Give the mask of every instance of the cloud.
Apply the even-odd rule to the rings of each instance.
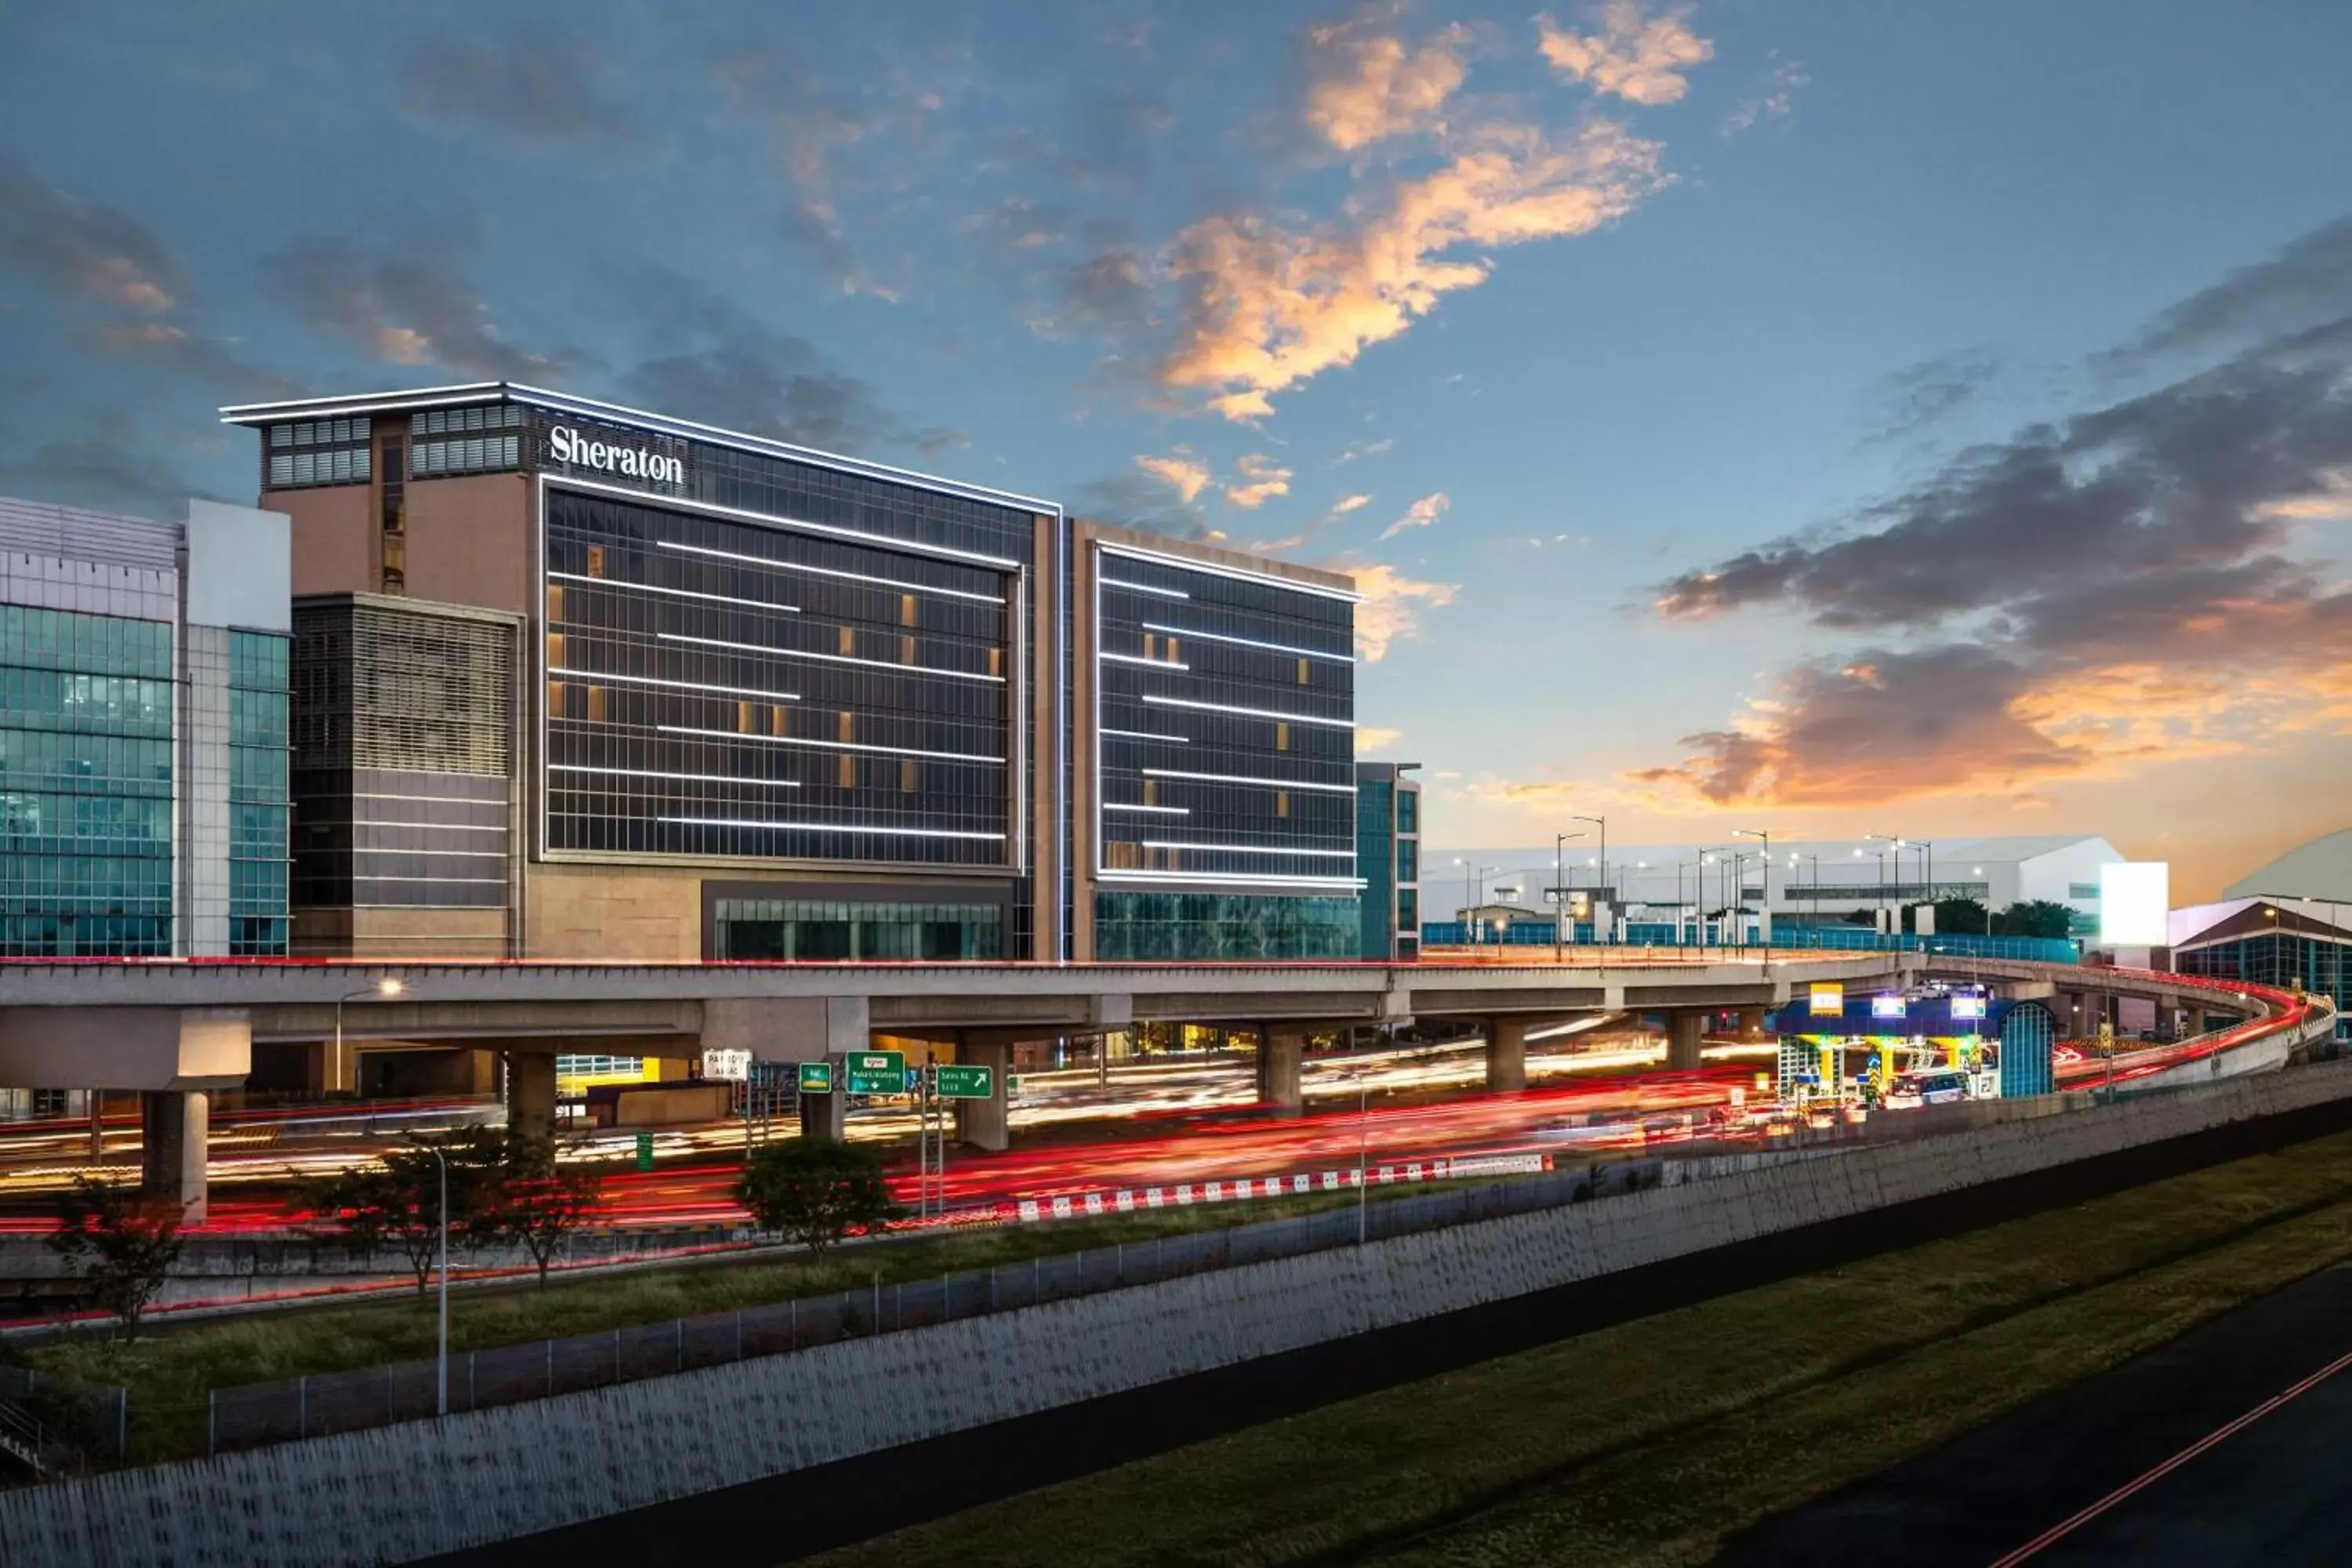
[[[1607,0],[1591,13],[1601,30],[1584,36],[1562,29],[1548,14],[1537,16],[1539,53],[1562,79],[1588,84],[1599,94],[1617,96],[1636,105],[1657,106],[1679,101],[1688,89],[1684,73],[1713,57],[1713,43],[1696,36],[1687,25],[1687,8],[1675,8],[1646,19],[1637,0]]]
[[[1661,584],[1655,608],[1667,621],[1699,622],[1753,606],[1798,612],[1826,630],[1904,638],[1789,670],[1727,729],[1689,737],[1690,755],[1636,779],[1702,801],[1813,805],[1953,791],[2013,790],[2041,777],[2116,776],[2164,761],[2259,749],[2283,734],[2352,730],[2352,587],[2294,545],[2352,510],[2352,293],[2348,287],[2336,321],[2307,324],[2168,384],[1977,447],[1832,534],[1769,543]]]
[[[435,366],[457,374],[485,379],[562,381],[585,359],[574,349],[542,354],[508,342],[487,304],[457,269],[463,234],[452,237],[450,221],[414,218],[390,225],[393,235],[378,245],[344,236],[314,233],[299,236],[263,258],[263,280],[308,326],[388,363]],[[420,238],[439,232],[438,240]]]
[[[160,321],[112,321],[100,328],[95,341],[102,352],[118,358],[137,360],[186,375],[223,398],[249,402],[299,396],[303,386],[284,374],[247,363],[228,342]]]
[[[856,454],[879,447],[911,447],[929,457],[968,445],[968,438],[953,429],[920,425],[883,403],[871,384],[840,371],[807,340],[778,330],[702,284],[664,269],[646,271],[647,286],[631,290],[632,297],[660,301],[637,325],[646,341],[672,350],[637,364],[625,378],[631,392],[649,405],[697,419],[829,451]]]
[[[1759,90],[1740,101],[1720,128],[1722,136],[1735,139],[1761,123],[1786,118],[1793,111],[1794,94],[1811,84],[1811,79],[1801,62],[1778,60]]]
[[[1924,431],[1971,404],[2011,368],[2010,356],[1989,345],[1979,345],[1925,359],[1885,376],[1874,393],[1875,440],[1895,440]]]
[[[2341,317],[2352,297],[2352,219],[2345,217],[2294,239],[2267,260],[2235,269],[2221,280],[2162,311],[2129,342],[2104,356],[2110,368],[2126,368],[2163,355],[2200,353],[2239,342],[2295,332]]]
[[[1450,507],[1450,500],[1444,492],[1439,491],[1426,495],[1413,501],[1404,513],[1381,532],[1379,538],[1385,541],[1409,530],[1431,526]]]
[[[1286,536],[1253,542],[1248,548],[1265,554],[1280,554],[1294,552],[1318,539],[1342,520],[1370,504],[1373,498],[1370,494],[1356,493],[1342,496],[1314,521],[1294,533]]]
[[[1399,729],[1375,726],[1359,725],[1355,732],[1355,750],[1359,756],[1391,748],[1402,740],[1403,732]]]
[[[1076,486],[1070,494],[1069,510],[1081,519],[1097,519],[1193,542],[1225,543],[1227,534],[1208,525],[1200,505],[1172,497],[1166,481],[1130,469],[1104,476]]]
[[[26,442],[14,449],[0,449],[0,492],[33,496],[61,503],[162,520],[180,518],[189,496],[205,494],[157,455],[167,447],[153,432],[133,426],[117,408],[74,408],[61,412],[53,402],[45,407],[50,433],[26,440],[21,434],[26,418],[37,417],[26,387],[9,386],[8,403],[25,407],[9,420],[5,435]]]
[[[541,28],[498,42],[456,37],[436,37],[412,49],[400,65],[403,99],[413,114],[427,123],[470,122],[530,142],[558,143],[588,141],[620,130],[625,117],[609,89],[604,70],[576,37],[559,29]]]
[[[1181,501],[1192,503],[1210,482],[1211,472],[1207,465],[1191,455],[1188,449],[1180,447],[1176,453],[1169,456],[1139,456],[1133,460],[1139,469],[1161,480],[1176,491]]]
[[[1400,181],[1362,216],[1334,225],[1293,227],[1254,212],[1213,214],[1177,234],[1161,268],[1180,294],[1177,336],[1157,363],[1157,379],[1168,390],[1202,394],[1212,410],[1240,421],[1271,414],[1271,396],[1328,370],[1352,363],[1366,347],[1402,334],[1446,294],[1482,284],[1493,264],[1478,251],[1589,233],[1624,215],[1668,181],[1659,169],[1660,147],[1605,121],[1591,121],[1560,138],[1535,126],[1492,123],[1449,134],[1443,164],[1424,175]]]
[[[1384,438],[1369,443],[1350,443],[1330,465],[1335,468],[1348,464],[1361,458],[1381,455],[1391,450],[1393,445],[1393,438]]]
[[[1355,608],[1355,638],[1360,656],[1368,663],[1384,658],[1395,640],[1419,637],[1420,618],[1425,611],[1452,605],[1458,595],[1460,585],[1414,580],[1384,563],[1341,564],[1335,568],[1351,574],[1362,600]]]
[[[0,264],[59,294],[152,316],[169,311],[187,295],[187,280],[179,258],[145,226],[115,208],[77,200],[46,182],[21,160],[0,151]]]
[[[1462,86],[1466,72],[1461,51],[1469,35],[1461,26],[1445,28],[1415,48],[1380,26],[1385,15],[1373,8],[1344,22],[1310,28],[1307,35],[1308,85],[1302,113],[1307,124],[1336,149],[1351,153],[1392,137],[1436,129],[1447,100]]]
[[[1267,500],[1287,494],[1293,471],[1263,454],[1250,454],[1238,458],[1236,467],[1241,478],[1240,482],[1223,486],[1224,498],[1234,506],[1250,510],[1260,508]]]

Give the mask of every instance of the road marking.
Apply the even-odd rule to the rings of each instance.
[[[1995,1562],[1990,1568],[2014,1568],[2227,1439],[2352,1365],[2352,1352],[2348,1352],[2221,1427]]]

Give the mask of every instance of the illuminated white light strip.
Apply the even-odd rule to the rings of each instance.
[[[1236,854],[1291,855],[1302,857],[1354,858],[1354,849],[1286,848],[1283,847],[1141,840],[1144,847]]]
[[[364,820],[352,825],[357,827],[373,828],[383,827],[421,828],[441,831],[474,831],[503,834],[508,830],[504,825],[447,824]]]
[[[672,595],[793,614],[801,613],[800,606],[609,578],[592,577],[584,574],[550,570],[546,574],[551,578],[589,584],[596,586]]]
[[[1246,776],[1187,772],[1147,767],[1140,770],[1145,775],[1209,782],[1231,783],[1259,785],[1274,788],[1355,795],[1357,786],[1308,783]]]
[[[1368,885],[1363,878],[1316,877],[1277,873],[1264,874],[1127,870],[1097,868],[1096,876],[1098,880],[1120,880],[1257,887],[1279,887],[1336,891],[1360,891]]]
[[[562,678],[593,684],[609,682],[627,682],[658,687],[759,698],[777,701],[800,701],[800,694],[714,685],[617,673],[584,671],[568,668],[551,668],[548,672],[550,679]]]
[[[832,824],[666,816],[656,819],[663,824],[844,834],[861,834],[974,840],[1002,841],[1007,837],[1003,833],[880,826],[860,826]]]
[[[1105,554],[1148,561],[1181,571],[1252,582],[1308,595],[1338,599],[1352,603],[1361,602],[1363,596],[1357,592],[1321,585],[1278,575],[1205,562],[1131,546],[1097,542],[1097,549]]]
[[[835,742],[811,738],[782,737],[731,731],[722,731],[668,725],[657,726],[658,732],[848,752],[917,757],[968,763],[1001,765],[1006,761],[1003,757],[957,753],[877,745]]]
[[[1137,656],[1104,651],[1097,654],[1099,659],[1180,671],[1188,671],[1191,668],[1190,664],[1160,660]]]
[[[1294,713],[1257,710],[1157,695],[1146,694],[1140,699],[1144,703],[1218,712],[1282,721],[1351,730],[1357,727],[1352,720],[1339,720]]]
[[[706,782],[761,787],[799,788],[803,786],[799,781],[751,779],[733,775],[717,775],[573,764],[549,764],[549,771],[658,779],[683,782]]]
[[[1189,637],[1249,647],[1285,654],[1352,664],[1356,661],[1352,655],[1339,654],[1282,645],[1234,636],[1148,622],[1142,623],[1145,629],[1179,637]]]
[[[1101,586],[1157,595],[1180,599],[1189,600],[1192,596],[1183,591],[1104,577],[1097,579]]]
[[[1190,808],[1142,804],[1105,802],[1100,808],[1107,812],[1123,812],[1178,816],[1190,816]]]
[[[784,647],[750,644],[671,633],[658,633],[658,640],[716,647],[783,658],[793,658],[874,668],[908,675],[924,675],[1003,684],[1004,677],[975,672],[967,672]]]
[[[778,571],[789,571],[859,582],[921,595],[951,597],[999,605],[1007,602],[1001,596],[969,591],[912,584],[904,581],[842,570],[782,561],[767,557],[665,541],[657,542],[659,548],[761,565]]]
[[[1113,737],[1190,744],[1189,737],[1154,732],[1136,731],[1105,728],[1098,730],[1100,735]]]

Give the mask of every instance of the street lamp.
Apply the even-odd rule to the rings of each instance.
[[[1613,905],[1615,889],[1610,879],[1607,855],[1606,816],[1570,814],[1570,819],[1583,821],[1597,826],[1599,830],[1600,877],[1598,886],[1610,891]]]
[[[1770,878],[1772,868],[1770,836],[1769,830],[1733,829],[1733,836],[1758,838],[1761,844],[1761,879],[1759,923],[1764,950],[1763,973],[1769,977],[1770,971],[1771,923],[1770,906]]]
[[[1567,839],[1585,837],[1580,831],[1556,833],[1556,861],[1555,884],[1552,889],[1555,917],[1555,963],[1564,963],[1564,944],[1565,926],[1568,914],[1567,889],[1564,872],[1564,846]]]
[[[341,1069],[344,1058],[343,1010],[345,1003],[364,997],[389,998],[401,994],[404,989],[404,983],[397,978],[384,977],[371,985],[339,997],[336,1002],[332,1062],[326,1076],[331,1078]],[[355,1089],[357,1076],[355,1071],[352,1076]]]
[[[1466,907],[1464,912],[1471,939],[1470,945],[1476,946],[1476,911],[1483,896],[1484,882],[1486,877],[1506,868],[1497,867],[1480,867],[1473,868],[1457,857],[1454,864],[1465,866]],[[1475,891],[1472,890],[1475,877]]]
[[[445,1418],[448,1412],[448,1366],[449,1363],[448,1298],[449,1276],[448,1247],[449,1206],[448,1194],[448,1171],[446,1152],[437,1145],[412,1137],[410,1142],[434,1155],[439,1166],[438,1304],[438,1344],[436,1375],[436,1415]]]

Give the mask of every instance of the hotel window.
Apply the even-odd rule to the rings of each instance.
[[[917,663],[916,640],[913,637],[902,636],[899,639],[899,663],[911,666]]]
[[[1290,791],[1276,791],[1276,816],[1279,818],[1287,818],[1290,815]]]
[[[587,688],[587,718],[590,722],[601,723],[606,721],[606,695],[607,688],[600,684],[590,684]]]
[[[918,597],[912,594],[905,594],[900,596],[900,624],[909,628],[918,626]]]
[[[547,661],[551,669],[560,669],[565,666],[566,635],[561,632],[551,631],[546,636]]]
[[[771,705],[771,735],[782,738],[787,734],[787,710],[781,704]]]
[[[1276,726],[1276,750],[1286,752],[1290,749],[1291,726],[1286,722],[1277,722]]]
[[[756,732],[754,704],[748,700],[739,700],[737,704],[737,732],[749,734]]]
[[[1304,686],[1310,684],[1310,662],[1307,658],[1300,658],[1296,662],[1296,685]]]
[[[1145,659],[1153,660],[1157,658],[1157,635],[1147,631],[1142,636],[1142,655]]]
[[[913,759],[901,760],[899,771],[899,789],[902,794],[915,794],[919,787],[919,763]]]
[[[547,696],[547,709],[550,718],[563,717],[566,711],[566,683],[560,680],[551,680],[548,682]]]
[[[1180,639],[1171,635],[1167,641],[1166,653],[1168,663],[1181,663]]]
[[[838,713],[837,727],[837,740],[845,745],[855,741],[855,713],[851,710],[842,710]]]
[[[564,589],[561,584],[550,583],[547,587],[547,602],[546,617],[551,623],[565,619],[564,607]]]
[[[604,563],[605,552],[604,545],[596,544],[586,547],[586,576],[601,580],[604,575]]]
[[[857,785],[857,760],[855,755],[845,753],[839,758],[837,773],[838,784],[842,789],[855,789]]]

